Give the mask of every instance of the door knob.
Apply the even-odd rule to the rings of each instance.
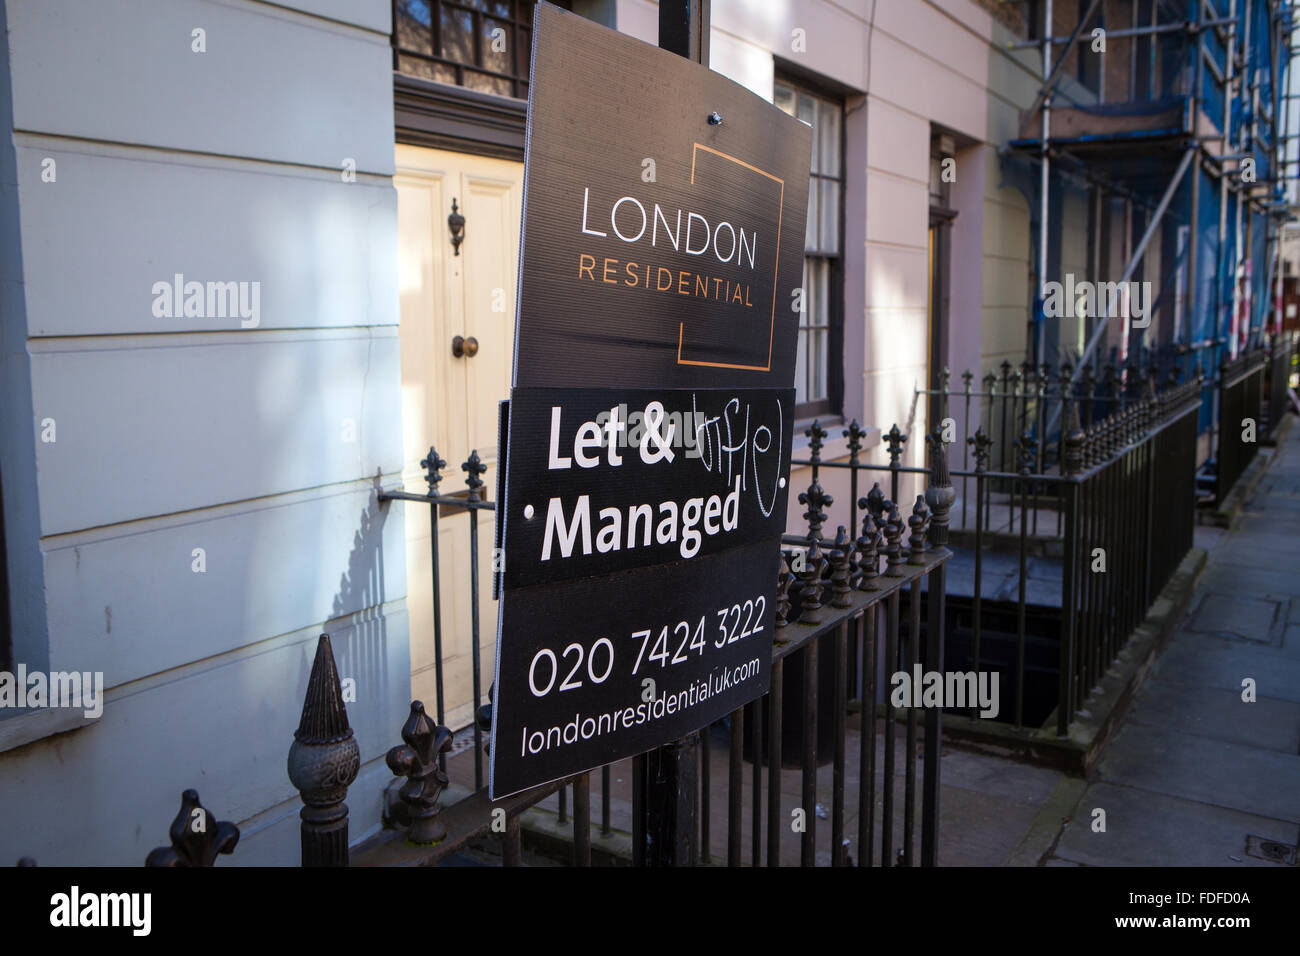
[[[479,348],[479,344],[474,337],[466,338],[457,334],[452,341],[452,352],[453,356],[458,358],[475,356]]]

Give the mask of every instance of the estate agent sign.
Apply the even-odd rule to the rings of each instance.
[[[505,560],[501,578],[489,790],[493,798],[634,755],[699,729],[767,691],[780,537],[786,511],[811,130],[752,93],[703,67],[544,3],[537,5],[533,38],[514,376],[504,429],[505,469],[498,519]]]

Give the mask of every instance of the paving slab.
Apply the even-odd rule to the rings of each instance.
[[[1282,628],[1290,602],[1287,598],[1270,598],[1257,595],[1225,594],[1213,591],[1203,591],[1198,598],[1186,629],[1198,632],[1239,638],[1265,644],[1281,642]]]
[[[1174,683],[1205,686],[1241,692],[1243,677],[1255,678],[1257,696],[1300,702],[1300,659],[1281,653],[1279,649],[1252,645],[1244,642],[1207,635],[1182,632],[1176,634],[1154,666],[1151,677]]]
[[[1054,558],[1047,558],[1035,556],[1029,559],[1027,563],[1027,574],[1029,578],[1056,582],[1059,587],[1063,574],[1063,560]]]
[[[1149,726],[1126,722],[1096,770],[1098,781],[1128,786],[1256,815],[1300,824],[1300,756],[1153,728]]]
[[[1225,594],[1254,595],[1264,593],[1279,595],[1292,598],[1300,597],[1300,570],[1285,565],[1300,563],[1300,556],[1293,555],[1290,561],[1277,566],[1265,567],[1249,567],[1221,562],[1218,548],[1210,552],[1210,563],[1197,587]]]
[[[1295,562],[1296,554],[1295,529],[1291,528],[1284,534],[1277,531],[1278,524],[1275,516],[1270,525],[1274,530],[1273,534],[1254,533],[1247,538],[1233,537],[1218,546],[1212,554],[1215,562],[1252,569],[1284,569]],[[1300,576],[1293,571],[1293,575]]]
[[[1014,802],[995,794],[968,789],[942,787],[939,833],[939,865],[944,866],[978,866],[999,865],[1006,859],[1035,818],[1039,809],[1037,804]]]
[[[1091,785],[1076,808],[1076,816],[1064,830],[1053,855],[1062,862],[1096,866],[1188,866],[1285,868],[1280,864],[1247,855],[1246,845],[1249,834],[1294,846],[1297,829],[1295,824],[1172,796],[1103,782]],[[1105,809],[1105,832],[1092,831],[1093,808]]]
[[[981,593],[983,597],[990,598],[1005,587],[1008,581],[1015,582],[1018,572],[1018,555],[986,550],[981,555]],[[968,548],[957,548],[947,565],[946,582],[949,595],[970,597],[974,595],[974,551]]]
[[[1005,806],[1042,806],[1051,795],[1062,775],[1058,770],[946,746],[942,750],[941,783],[944,787],[958,788],[987,794],[998,799]]]
[[[1135,701],[1129,718],[1133,723],[1272,750],[1291,755],[1300,753],[1300,703],[1262,696],[1250,703],[1244,702],[1239,691],[1192,685],[1183,685],[1160,680],[1150,680]]]

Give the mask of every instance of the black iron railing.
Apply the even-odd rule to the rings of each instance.
[[[1162,389],[1204,376],[1203,369],[1214,366],[1213,358],[1225,341],[1206,340],[1189,345],[1136,349],[1126,361],[1096,359],[1081,368],[1066,361],[1058,365],[1003,362],[980,377],[968,369],[959,375],[960,386],[955,388],[948,368],[940,371],[938,388],[915,388],[916,395],[925,397],[929,431],[949,421],[948,441],[957,447],[952,464],[968,470],[973,467],[973,436],[980,430],[989,444],[988,465],[994,471],[1011,472],[1020,470],[1020,440],[1027,431],[1037,441],[1030,470],[1038,474],[1059,467],[1062,417],[1067,402],[1077,404],[1081,422],[1085,429],[1116,411],[1121,411],[1143,399],[1151,383]],[[1214,382],[1206,382],[1207,397]]]
[[[693,829],[700,863],[714,862],[709,809],[715,799],[727,801],[727,863],[778,866],[789,817],[781,801],[782,768],[790,761],[782,745],[790,724],[787,700],[797,700],[804,813],[798,839],[802,864],[818,862],[817,767],[827,761],[833,766],[828,855],[831,865],[844,865],[854,858],[844,834],[855,823],[858,865],[880,864],[934,863],[937,858],[939,711],[908,710],[903,727],[902,836],[893,822],[896,745],[894,733],[883,733],[884,779],[876,782],[877,719],[875,701],[888,673],[919,662],[929,670],[942,668],[943,574],[948,510],[955,495],[947,478],[944,449],[937,445],[932,484],[904,521],[890,502],[880,501],[872,528],[854,539],[843,526],[834,540],[823,537],[820,507],[830,501],[815,481],[801,499],[810,502],[807,533],[785,537],[788,548],[778,581],[777,634],[772,646],[772,678],[770,692],[722,720],[730,735],[725,786],[710,779],[710,727],[698,739],[701,787],[694,795]],[[574,863],[590,863],[591,803],[588,773],[492,803],[482,787],[482,731],[490,728],[490,704],[482,707],[475,679],[475,793],[435,813],[445,832],[437,846],[421,846],[397,833],[387,834],[358,851],[354,863],[436,863],[469,841],[490,832],[493,811],[504,811],[502,859],[508,866],[521,860],[520,814],[555,792],[559,794],[559,822],[568,823],[568,791],[572,790]],[[462,465],[470,495],[462,497],[439,493],[443,461],[432,448],[424,461],[428,493],[387,492],[380,498],[428,504],[432,538],[435,664],[441,671],[443,647],[437,542],[439,508],[468,509],[471,590],[476,608],[479,589],[475,512],[494,508],[481,498],[481,466],[475,453]],[[408,744],[402,760],[389,760],[419,784],[410,800],[409,825],[426,826],[446,779],[442,742],[450,738],[440,700],[435,721],[426,719],[417,701],[403,734]],[[848,808],[846,739],[851,721],[859,725],[856,819]],[[924,723],[920,842],[916,842],[917,730]],[[610,832],[610,767],[602,771],[601,834]],[[799,671],[798,687],[786,687],[787,668]],[[899,715],[886,703],[882,714],[888,728]],[[644,758],[634,759],[634,780],[644,776]],[[633,832],[633,849],[645,846],[646,833]],[[824,684],[829,688],[830,707],[818,707]],[[929,610],[922,627],[921,594],[926,593]],[[479,622],[473,617],[470,635],[477,646]],[[820,662],[827,654],[831,661],[828,680]],[[878,820],[874,805],[883,795],[884,809]],[[906,593],[911,617],[900,617]],[[827,757],[820,734],[833,741]]]
[[[712,728],[699,735],[699,789],[692,793],[691,834],[701,863],[715,862],[710,810],[726,801],[725,861],[730,865],[779,865],[795,842],[802,865],[934,865],[937,861],[943,707],[896,706],[887,687],[898,674],[944,672],[951,621],[949,574],[954,554],[973,558],[971,671],[988,666],[979,642],[987,608],[982,567],[994,547],[1012,546],[1018,563],[1015,585],[1014,723],[1024,723],[1029,557],[1055,546],[1061,558],[1056,708],[1048,722],[1061,735],[1191,546],[1197,416],[1204,384],[1199,378],[1157,392],[1149,376],[1145,396],[1127,396],[1085,425],[1087,401],[1065,398],[1054,468],[1035,469],[1045,458],[1028,429],[1017,440],[1015,470],[989,469],[991,439],[979,427],[967,442],[975,467],[949,470],[942,426],[928,438],[928,468],[902,465],[907,438],[895,426],[886,437],[886,462],[864,462],[861,427],[848,427],[849,461],[821,461],[826,430],[815,422],[809,430],[811,482],[800,496],[807,530],[784,536],[769,692],[720,721],[727,740],[725,781],[711,779]],[[480,701],[479,660],[473,657],[475,790],[443,807],[452,732],[444,723],[442,670],[444,646],[438,547],[439,510],[446,508],[468,511],[472,644],[478,645],[478,512],[495,508],[481,497],[483,467],[474,453],[464,464],[466,496],[440,494],[444,462],[432,448],[424,463],[428,493],[386,492],[381,497],[429,506],[438,698],[432,719],[417,700],[386,763],[404,783],[387,831],[349,850],[346,796],[360,765],[328,639],[322,634],[289,762],[289,777],[302,794],[303,865],[436,865],[479,838],[498,839],[503,864],[522,863],[523,814],[553,794],[559,794],[560,823],[572,823],[572,862],[591,864],[593,832],[610,834],[610,772],[603,767],[599,830],[592,825],[591,775],[586,773],[492,802],[482,785],[483,733],[490,728],[491,706]],[[220,846],[173,831],[173,848],[150,859],[170,865],[211,865],[219,852],[233,851],[239,831],[222,823]],[[849,468],[848,518],[832,538],[824,534],[834,500],[820,485],[824,470]],[[801,827],[792,827],[783,767],[798,772]],[[897,505],[903,475],[922,481],[925,490],[909,508]],[[860,472],[887,473],[889,496],[878,484],[859,498]],[[829,810],[819,807],[818,769],[830,764]],[[948,528],[957,515],[974,523],[974,533]],[[633,776],[644,784],[645,757],[634,759]],[[649,835],[633,832],[634,860]],[[181,813],[198,801],[187,792]],[[1040,510],[1058,520],[1037,522]]]
[[[1067,735],[1069,724],[1191,549],[1195,522],[1195,451],[1201,382],[1192,380],[1113,415],[1086,432],[1071,413],[1066,430],[1062,486],[1065,518],[1058,698],[1056,713],[1058,735]]]
[[[952,468],[950,477],[960,495],[953,507],[953,545],[962,568],[970,573],[968,639],[962,653],[977,673],[988,663],[981,642],[989,630],[1009,633],[1015,648],[1005,669],[1014,689],[1011,724],[1025,726],[1027,653],[1047,611],[1060,630],[1045,637],[1057,643],[1057,679],[1052,721],[1063,737],[1081,705],[1191,548],[1194,522],[1197,423],[1204,383],[1199,377],[1157,391],[1153,376],[1147,376],[1143,395],[1127,386],[1104,404],[1087,390],[1078,398],[1067,388],[1059,399],[1065,425],[1047,443],[1036,440],[1033,430],[1049,415],[1046,400],[1036,409],[1012,388],[1006,402],[979,410],[1025,427],[1013,445],[1014,459],[1011,469],[990,469],[995,443],[979,424],[966,441],[973,468]],[[851,527],[876,524],[884,494],[879,483],[859,499],[860,473],[887,473],[891,499],[897,497],[901,476],[921,474],[926,470],[901,464],[908,438],[895,426],[884,438],[884,463],[866,461],[859,443],[863,431],[855,422],[843,431],[850,444],[847,461],[821,461],[825,430],[816,424],[809,430],[811,456],[791,462],[818,470],[848,469],[851,492],[846,524]],[[1049,607],[1031,596],[1030,564],[1058,588]],[[998,554],[1015,556],[1014,569],[993,578],[986,567]],[[930,439],[942,441],[945,428],[940,424]],[[1048,665],[1040,659],[1032,665],[1038,672]]]
[[[1267,439],[1274,439],[1290,404],[1290,381],[1296,356],[1296,331],[1288,331],[1275,334],[1271,340],[1269,352],[1267,378],[1265,393],[1267,397],[1266,420],[1265,426]]]
[[[1264,379],[1267,361],[1263,350],[1240,354],[1235,360],[1224,360],[1219,367],[1217,386],[1218,396],[1218,426],[1215,459],[1216,502],[1221,504],[1259,450],[1263,424],[1261,420],[1264,409]]]
[[[400,500],[428,504],[429,511],[432,578],[431,583],[432,594],[436,711],[437,725],[446,724],[444,676],[444,643],[439,545],[439,520],[442,509],[467,512],[468,518],[467,548],[469,556],[471,612],[470,634],[471,647],[472,713],[478,718],[482,705],[482,690],[480,648],[481,624],[480,620],[479,539],[478,512],[496,510],[496,503],[483,498],[484,483],[480,477],[486,470],[475,449],[460,467],[465,474],[466,492],[465,496],[440,494],[439,486],[443,480],[442,470],[448,464],[431,445],[427,456],[419,463],[424,469],[428,491],[423,495],[400,491],[379,492],[379,502]],[[482,720],[473,721],[475,786],[483,787],[483,755]],[[440,758],[440,765],[445,771],[445,758]]]

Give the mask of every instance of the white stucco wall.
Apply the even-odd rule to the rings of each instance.
[[[410,691],[402,512],[376,506],[375,488],[400,484],[401,446],[391,61],[388,0],[289,0],[282,2],[4,0],[13,134],[0,143],[4,269],[4,499],[19,659],[33,669],[104,671],[108,693],[103,716],[86,727],[14,746],[33,734],[30,717],[0,718],[0,861],[31,854],[42,864],[139,864],[165,837],[183,788],[196,787],[209,810],[244,830],[232,864],[297,863],[299,802],[284,770],[319,632],[330,632],[342,676],[357,681],[349,715],[361,746],[363,770],[349,797],[354,842],[378,826],[385,751],[397,741]],[[260,322],[250,328],[237,317],[158,317],[152,287],[178,273],[188,280],[260,282]],[[56,421],[56,442],[40,440],[45,418]],[[206,53],[191,50],[195,28],[206,31]],[[41,178],[46,158],[56,162],[54,183]],[[355,183],[339,175],[346,160],[356,163]],[[195,548],[203,548],[206,571],[193,571]]]

